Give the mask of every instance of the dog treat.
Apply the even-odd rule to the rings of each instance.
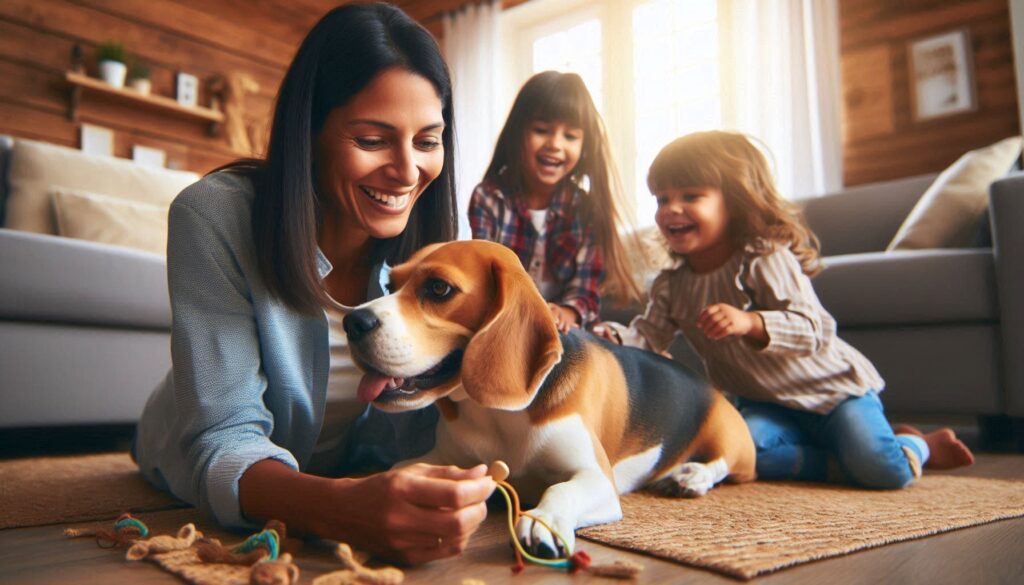
[[[376,569],[366,567],[356,559],[353,551],[350,546],[344,543],[338,543],[334,553],[346,569],[325,574],[318,577],[313,581],[313,585],[398,585],[404,581],[404,573],[399,569],[392,567],[384,567]]]
[[[250,585],[292,585],[298,583],[299,577],[299,568],[292,561],[292,556],[288,553],[284,553],[276,560],[266,560],[258,562],[252,567],[250,574]]]
[[[492,477],[496,482],[505,481],[509,476],[510,472],[509,468],[505,462],[500,460],[496,460],[488,467],[488,475]]]
[[[233,552],[226,547],[217,538],[203,538],[196,541],[195,546],[197,556],[203,563],[217,563],[250,566],[268,557],[270,552],[263,548],[254,549],[242,554]]]
[[[126,558],[134,561],[143,559],[150,555],[189,548],[197,539],[202,537],[202,533],[197,530],[194,524],[188,523],[179,530],[176,536],[164,535],[155,536],[149,539],[136,541],[127,551]]]

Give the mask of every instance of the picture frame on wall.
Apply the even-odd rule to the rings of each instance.
[[[196,76],[183,72],[178,72],[176,78],[176,99],[179,104],[189,107],[194,107],[198,105],[199,84]]]
[[[910,41],[908,48],[913,119],[918,122],[977,110],[977,102],[970,37],[967,29],[959,29]]]
[[[114,134],[112,130],[107,128],[83,123],[80,128],[80,148],[82,152],[88,155],[114,157]]]
[[[133,145],[132,150],[132,158],[135,163],[144,166],[162,168],[166,166],[166,152],[161,149],[139,145]]]

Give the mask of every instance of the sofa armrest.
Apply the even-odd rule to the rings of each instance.
[[[0,320],[88,324],[112,327],[167,330],[171,324],[165,261],[162,256],[121,247],[56,236],[0,228]]]
[[[1007,412],[1010,416],[1024,417],[1024,173],[1016,173],[994,182],[990,189],[990,219],[992,232],[997,288],[999,296],[1002,344],[1003,376],[1002,385],[1005,393]]]

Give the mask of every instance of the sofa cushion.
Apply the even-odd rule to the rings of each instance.
[[[26,321],[95,324],[112,327],[170,329],[171,315],[167,289],[166,264],[162,256],[121,247],[0,228],[0,319]]]
[[[1016,135],[984,148],[973,150],[965,154],[939,175],[913,208],[889,245],[887,250],[965,247],[969,244],[987,207],[989,186],[993,181],[1006,174],[1021,153],[1022,138]]]
[[[87,192],[55,187],[52,193],[58,235],[79,239],[127,247],[162,255],[166,254],[169,210],[167,206],[127,200]]]
[[[910,325],[944,323],[998,322],[993,256],[990,249],[938,249],[930,250],[843,255],[824,258],[822,271],[812,281],[823,304],[835,317],[840,327],[882,325]]]
[[[38,233],[57,234],[50,193],[54,186],[84,190],[109,196],[167,206],[184,187],[196,181],[198,177],[195,173],[141,166],[125,159],[85,155],[77,150],[50,144],[20,139],[15,141],[11,154],[8,171],[9,192],[6,207],[5,227]]]

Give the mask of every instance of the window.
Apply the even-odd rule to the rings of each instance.
[[[646,187],[646,172],[656,153],[672,139],[689,132],[722,126],[718,0],[605,0],[586,2],[563,0],[534,0],[503,13],[503,31],[509,84],[507,88],[509,105],[523,82],[535,72],[550,69],[578,72],[586,83],[607,126],[624,188],[634,197],[639,225],[653,225],[655,204]]]
[[[533,64],[532,73],[550,70],[578,73],[584,81],[598,109],[602,110],[602,98],[601,27],[597,18],[591,18],[566,30],[557,31],[538,37],[533,43]]]

